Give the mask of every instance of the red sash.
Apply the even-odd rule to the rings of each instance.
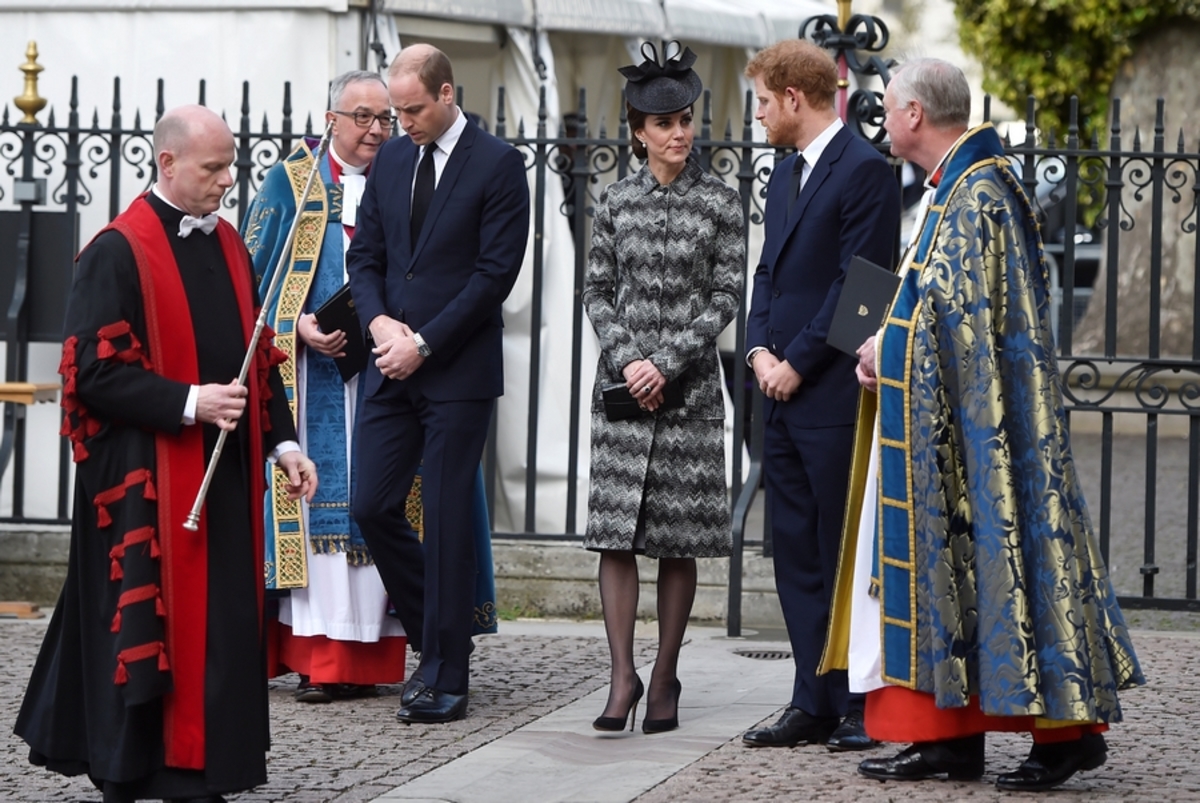
[[[161,541],[161,586],[166,609],[165,630],[167,654],[173,677],[173,690],[164,696],[164,738],[166,766],[202,770],[205,765],[205,689],[208,569],[206,518],[202,512],[197,533],[182,527],[199,490],[206,467],[201,426],[184,426],[178,436],[156,433],[157,523]],[[144,306],[148,355],[152,370],[167,378],[193,385],[199,384],[195,337],[187,297],[164,226],[143,194],[107,227],[120,232],[129,243],[136,260]],[[257,369],[247,377],[248,395],[243,431],[249,435],[251,527],[257,566],[262,566],[264,477],[262,439],[263,425]],[[245,342],[249,343],[255,324],[249,259],[242,241],[233,226],[221,219],[216,229],[237,301]],[[258,609],[261,620],[263,589],[259,583]],[[256,348],[256,360],[262,361],[262,352]]]

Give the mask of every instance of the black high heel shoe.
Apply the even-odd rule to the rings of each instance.
[[[681,691],[681,682],[676,678],[672,682],[670,687],[674,698],[675,708],[675,714],[668,718],[652,719],[648,718],[644,719],[642,729],[644,734],[652,734],[670,731],[678,728],[678,708]]]
[[[593,721],[594,730],[605,731],[624,731],[626,720],[629,719],[629,730],[633,731],[636,720],[636,707],[644,693],[644,685],[638,676],[627,713],[623,717],[600,716]]]

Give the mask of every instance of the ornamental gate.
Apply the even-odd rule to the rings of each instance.
[[[1200,272],[1200,154],[1166,129],[1170,113],[1159,101],[1153,130],[1122,130],[1119,102],[1106,139],[1081,144],[1074,116],[1063,145],[1031,128],[1010,128],[1010,157],[1041,214],[1055,297],[1055,324],[1076,455],[1097,533],[1124,606],[1200,610],[1197,594],[1197,529],[1200,513],[1200,331],[1193,326],[1200,301],[1194,291]],[[0,284],[8,385],[52,373],[74,252],[155,178],[150,131],[164,110],[162,81],[153,112],[123,111],[119,78],[105,112],[81,103],[73,86],[64,115],[53,109],[40,121],[31,105],[23,118],[5,106],[0,123]],[[490,120],[491,131],[520,149],[525,158],[534,200],[534,243],[542,244],[549,226],[567,227],[574,254],[567,262],[548,260],[542,248],[533,249],[529,329],[538,332],[549,311],[545,288],[551,277],[574,287],[568,322],[553,338],[569,338],[569,413],[562,433],[567,449],[563,526],[552,530],[538,526],[539,422],[545,413],[537,381],[543,365],[543,338],[532,337],[527,356],[530,380],[524,451],[524,488],[517,523],[498,536],[578,539],[584,523],[580,519],[579,466],[586,461],[586,435],[582,435],[585,318],[579,301],[589,241],[589,218],[604,186],[634,170],[624,118],[611,133],[588,120],[586,92],[580,92],[576,109],[560,122],[548,120],[544,98],[536,121]],[[71,463],[55,410],[7,401],[0,458],[10,496],[0,523],[69,522]],[[743,360],[745,303],[722,354],[734,407],[733,440],[749,445],[749,462],[734,448],[731,496],[736,547],[730,570],[729,630],[740,631],[741,557],[746,548],[770,551],[770,539],[745,528],[761,482],[761,395],[754,391]],[[755,261],[766,181],[782,153],[757,140],[749,95],[742,121],[713,121],[708,92],[699,110],[696,148],[702,166],[737,188]],[[252,113],[250,85],[245,82],[238,116],[229,118],[237,140],[236,183],[223,202],[228,214],[240,222],[266,170],[313,130],[312,117],[296,118],[286,83],[277,111]],[[497,422],[485,456],[489,490],[497,489]],[[1145,331],[1136,354],[1124,347],[1131,330]],[[868,103],[859,110],[869,123],[879,112]],[[1131,295],[1143,299],[1141,308],[1124,302]],[[197,98],[203,104],[206,85],[199,83]],[[1034,119],[1032,98],[1025,118]]]

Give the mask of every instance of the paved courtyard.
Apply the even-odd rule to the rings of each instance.
[[[235,801],[398,801],[402,800],[505,801],[753,801],[764,800],[861,801],[997,800],[1022,797],[997,792],[990,784],[996,774],[1018,765],[1028,746],[1019,736],[997,736],[989,741],[988,774],[981,783],[882,784],[857,777],[853,769],[862,756],[830,753],[822,748],[747,749],[738,738],[743,729],[776,716],[790,686],[790,661],[751,659],[734,652],[784,650],[787,645],[756,638],[727,639],[718,628],[693,628],[681,659],[682,728],[666,735],[598,734],[589,725],[604,705],[607,655],[602,627],[596,622],[504,621],[501,634],[477,638],[469,718],[445,726],[403,726],[394,719],[399,689],[386,687],[378,698],[324,705],[304,705],[291,700],[294,675],[271,681],[272,748],[267,786],[230,798]],[[1108,766],[1077,777],[1051,797],[1057,801],[1140,800],[1167,802],[1200,800],[1200,755],[1194,735],[1200,716],[1200,616],[1130,612],[1134,622],[1178,629],[1135,632],[1135,643],[1151,684],[1123,695],[1127,721],[1111,730]],[[26,764],[26,748],[10,731],[46,622],[0,620],[0,653],[6,670],[0,681],[0,715],[5,732],[0,743],[0,799],[22,803],[99,800],[85,779],[65,779]],[[637,651],[640,665],[653,661],[652,623],[640,628]]]

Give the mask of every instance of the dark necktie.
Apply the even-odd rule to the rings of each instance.
[[[424,154],[418,166],[414,185],[411,209],[410,227],[411,243],[415,246],[419,238],[435,189],[435,171],[433,157],[436,145],[431,143],[426,146]]]
[[[797,157],[794,164],[790,184],[788,200],[788,214],[789,216],[801,190],[801,183],[803,170],[805,163],[804,157],[802,153],[797,153]]]

